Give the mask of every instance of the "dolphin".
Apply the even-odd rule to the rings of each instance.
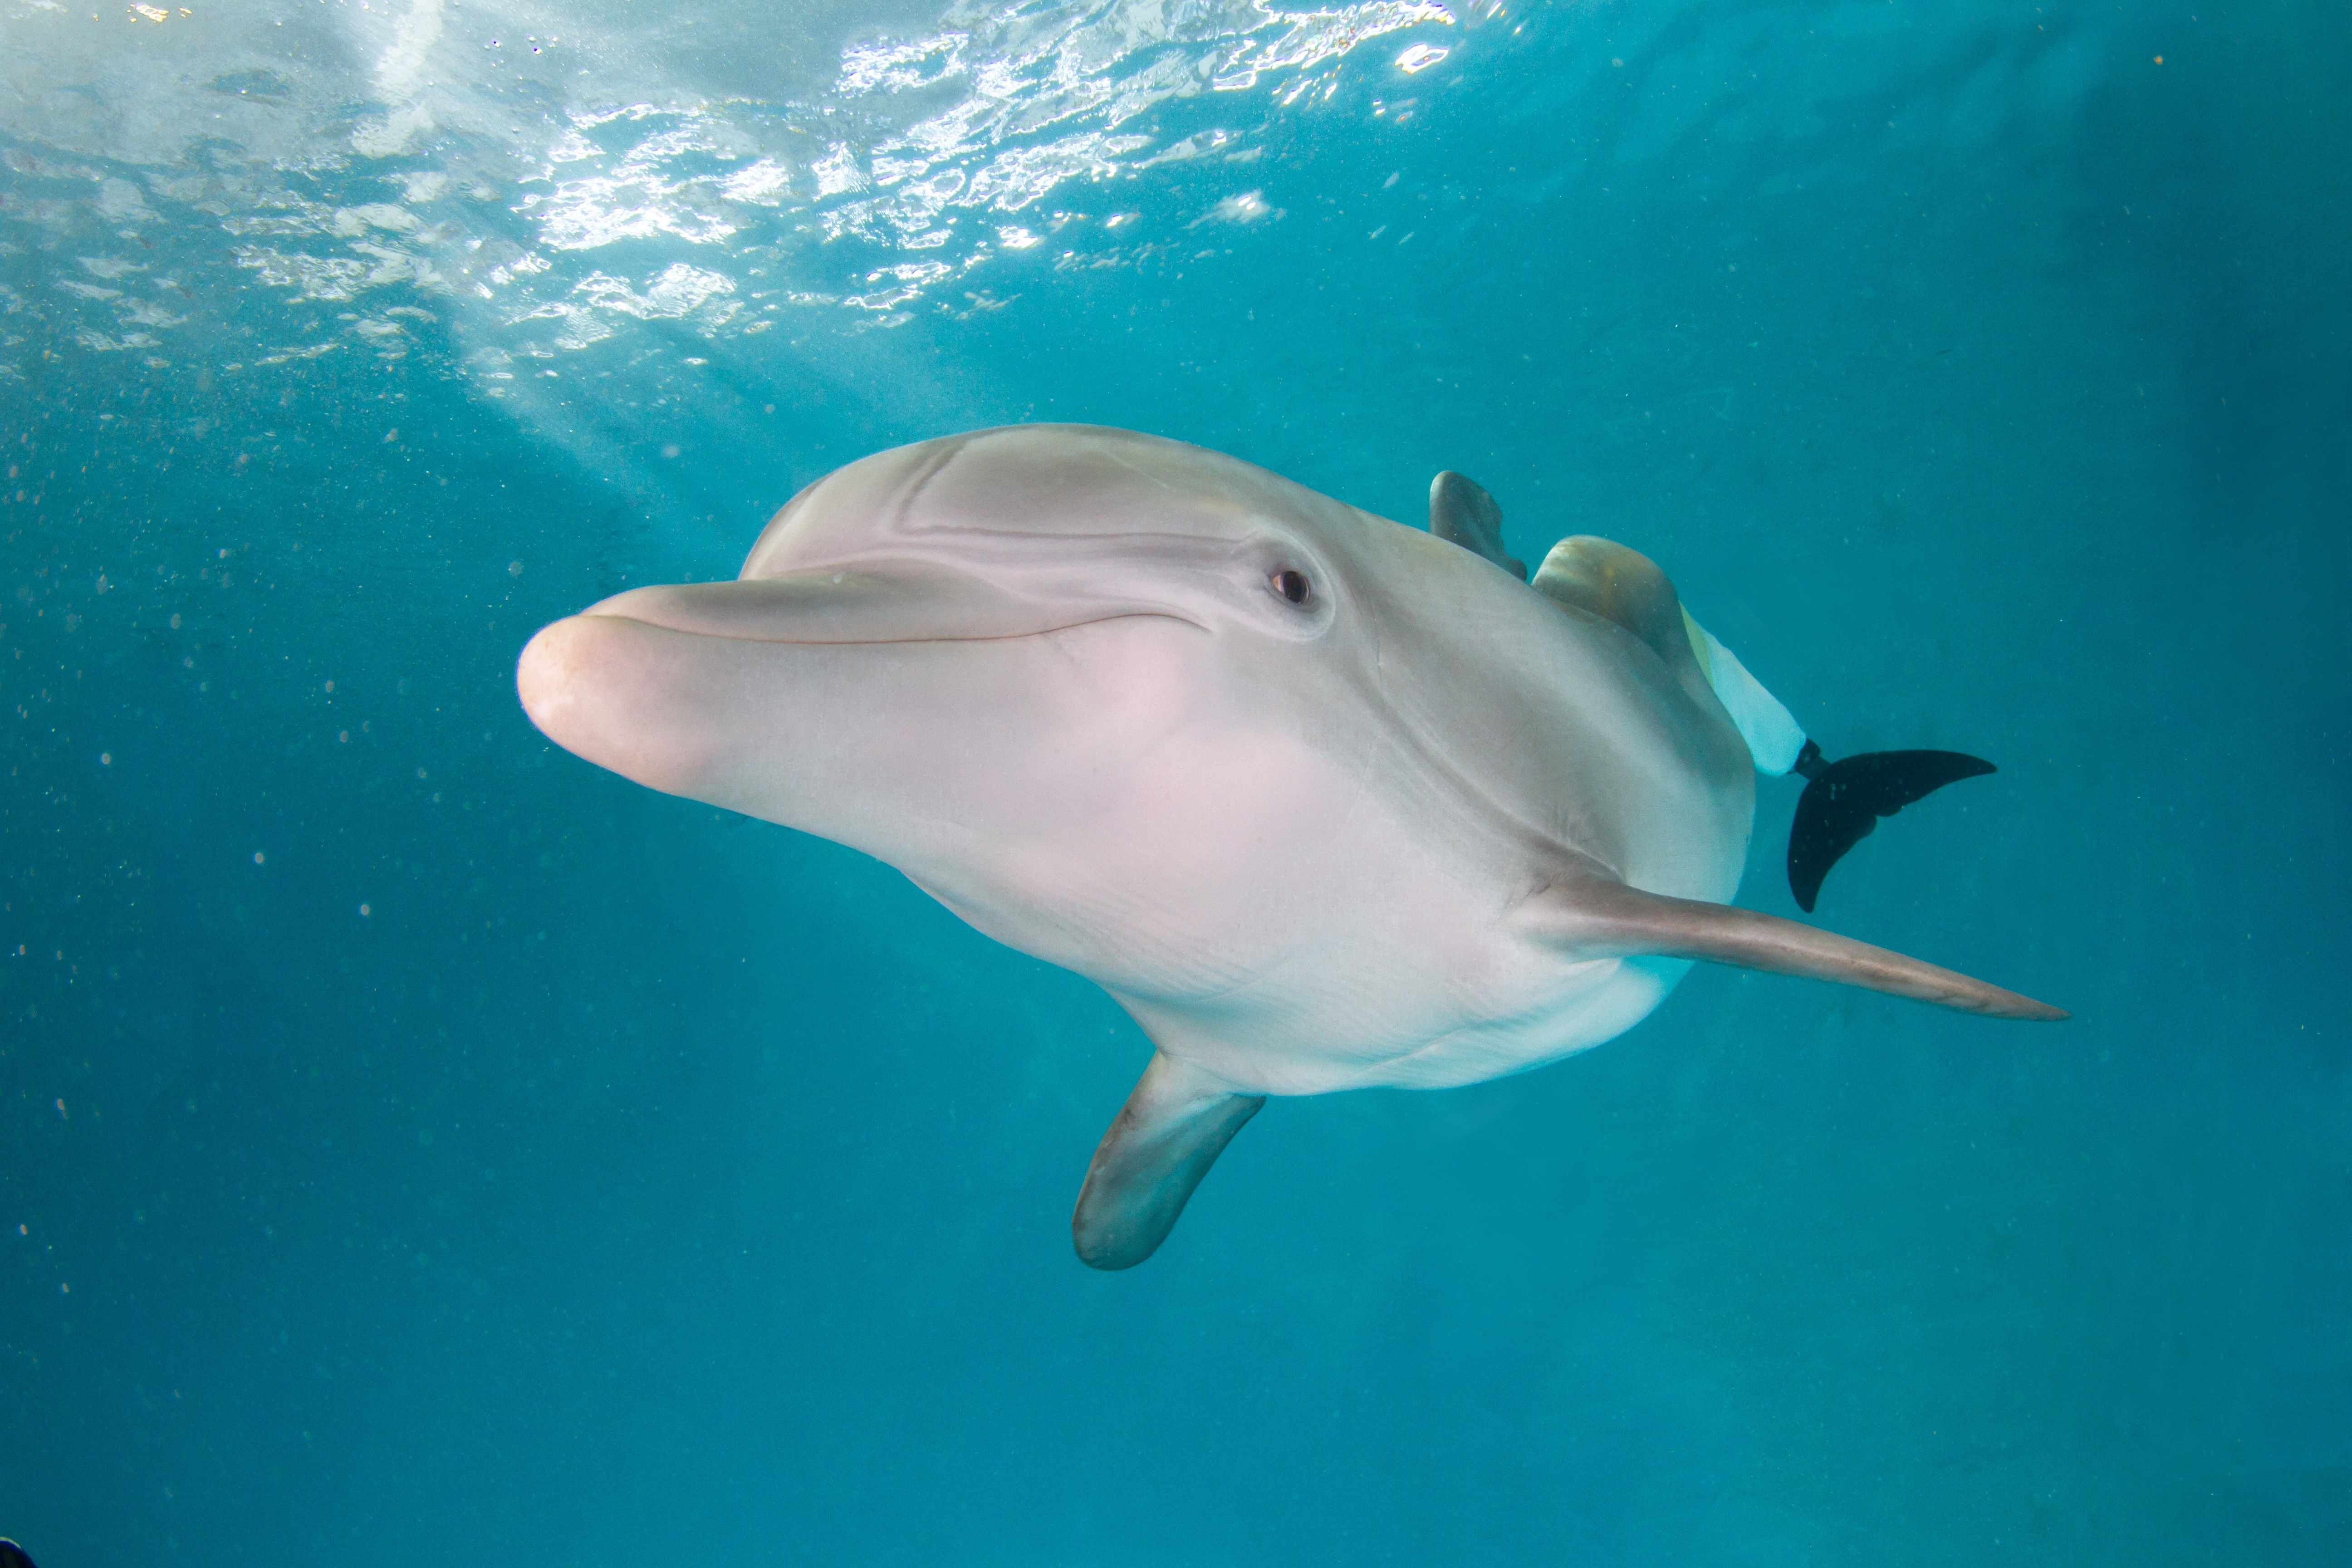
[[[1663,572],[1627,547],[1580,536],[1557,545],[1532,578],[1501,549],[1500,510],[1476,484],[1449,471],[1433,485],[1431,531],[1384,520],[1235,458],[1171,440],[1102,427],[1038,424],[936,438],[857,460],[802,489],[767,524],[735,582],[634,588],[538,631],[520,658],[518,692],[532,721],[560,746],[645,785],[836,840],[888,863],[982,933],[1101,984],[1158,1048],[1092,1159],[1072,1221],[1079,1258],[1097,1268],[1130,1268],[1155,1251],[1217,1155],[1269,1096],[1462,1085],[1535,1068],[1618,1036],[1656,1008],[1695,960],[1832,981],[2000,1017],[2057,1019],[2059,1009],[1920,961],[1728,903],[1742,878],[1759,773],[1825,764],[1791,718],[1683,608]],[[1866,831],[1903,788],[1876,788],[1837,830]]]

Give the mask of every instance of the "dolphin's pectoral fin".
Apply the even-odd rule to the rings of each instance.
[[[1809,740],[1793,766],[1809,780],[1796,809],[1788,848],[1787,868],[1790,889],[1801,909],[1813,910],[1824,877],[1842,857],[1875,828],[1878,818],[1889,816],[1949,783],[1998,771],[1989,761],[1953,752],[1925,750],[1862,753],[1831,762]]]
[[[1236,1131],[1262,1108],[1265,1097],[1245,1095],[1198,1068],[1160,1051],[1152,1060],[1095,1152],[1073,1215],[1073,1239],[1080,1259],[1095,1268],[1112,1270],[1129,1268],[1151,1256],[1176,1223],[1192,1194]]]
[[[1449,470],[1439,473],[1433,480],[1430,496],[1430,532],[1472,552],[1526,581],[1529,575],[1524,563],[1508,555],[1502,543],[1500,506],[1482,487],[1457,472]]]
[[[1565,875],[1522,907],[1544,940],[1579,959],[1653,955],[1703,961],[1857,986],[1991,1016],[2053,1022],[2069,1016],[2064,1011],[1965,975],[1808,926],[1748,910],[1643,892],[1601,874],[1578,872]]]

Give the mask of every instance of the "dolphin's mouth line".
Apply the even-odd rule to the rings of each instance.
[[[1191,617],[1165,611],[1120,611],[1018,632],[908,637],[780,637],[694,626],[678,626],[636,615],[600,614],[593,610],[581,613],[577,618],[625,622],[675,635],[776,647],[866,647],[998,644],[1034,640],[1083,628],[1125,620],[1166,620],[1208,635],[1212,629]]]

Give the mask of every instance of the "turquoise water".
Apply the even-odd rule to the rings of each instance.
[[[0,1531],[58,1565],[284,1563],[2336,1563],[2352,1558],[2352,1033],[2342,995],[2347,717],[2340,645],[2352,571],[2352,26],[2322,4],[1470,5],[824,3],[771,8],[287,4],[88,13],[9,0],[0,14]],[[1462,468],[1500,498],[1515,554],[1587,531],[1643,549],[1831,752],[1941,745],[2000,764],[1890,822],[1831,879],[1818,920],[2071,1007],[2057,1028],[1990,1024],[1858,993],[1704,967],[1629,1036],[1544,1071],[1460,1090],[1275,1100],[1232,1146],[1159,1258],[1110,1277],[1073,1259],[1066,1220],[1087,1157],[1150,1048],[1101,993],[975,935],[892,872],[836,847],[644,791],[546,745],[514,701],[513,659],[533,628],[629,584],[731,576],[767,515],[827,468],[898,442],[1027,418],[1129,426],[1229,451],[1385,515],[1417,521],[1433,472]],[[1743,903],[1794,916],[1780,866],[1795,783],[1765,784]]]

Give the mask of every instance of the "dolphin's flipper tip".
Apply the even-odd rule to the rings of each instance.
[[[1073,1243],[1081,1260],[1097,1269],[1119,1271],[1149,1259],[1171,1230],[1192,1193],[1233,1136],[1264,1105],[1264,1097],[1240,1094],[1221,1079],[1164,1052],[1155,1056],[1096,1152],[1072,1217]]]
[[[1809,741],[1794,769],[1809,778],[1796,810],[1788,847],[1787,867],[1790,889],[1801,910],[1812,912],[1827,873],[1856,843],[1874,830],[1877,822],[1952,782],[1997,772],[1992,763],[1954,752],[1919,750],[1862,753],[1831,762]]]
[[[21,1546],[12,1540],[0,1537],[0,1568],[34,1568],[33,1561]]]

